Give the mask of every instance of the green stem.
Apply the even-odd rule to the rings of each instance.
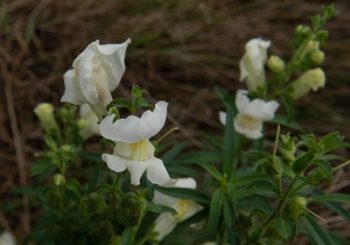
[[[254,244],[251,242],[254,242],[258,240],[266,231],[268,227],[273,220],[283,209],[294,185],[296,182],[299,176],[300,175],[296,175],[288,187],[288,188],[282,197],[277,207],[267,220],[263,223],[261,230],[258,234],[259,235],[255,236],[253,241],[249,241],[249,244]]]

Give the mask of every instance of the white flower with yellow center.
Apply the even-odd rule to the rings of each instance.
[[[262,137],[263,122],[273,119],[276,111],[279,106],[278,102],[272,100],[267,102],[263,100],[259,99],[250,100],[247,95],[249,93],[245,90],[238,90],[236,96],[235,102],[238,113],[234,119],[234,127],[237,132],[244,135],[249,138],[253,139],[257,139]],[[222,112],[219,112],[219,118],[221,123],[225,125],[226,121],[226,113]]]
[[[68,102],[76,105],[80,105],[86,103],[90,105],[97,115],[101,118],[106,112],[105,108],[108,103],[112,101],[111,91],[115,90],[118,86],[125,69],[124,58],[125,60],[125,54],[128,44],[132,41],[128,40],[121,44],[112,44],[100,45],[98,40],[88,45],[88,47],[73,61],[73,69],[67,71],[64,75],[65,92],[61,99],[62,102]]]
[[[164,213],[160,214],[155,222],[155,226],[154,230],[158,233],[157,238],[160,241],[176,227],[177,223],[181,222],[190,217],[202,209],[203,207],[191,200],[180,199],[168,196],[156,191],[155,191],[154,195],[153,202],[157,204],[167,206],[173,208],[176,212],[176,214]],[[196,188],[196,181],[192,178],[182,178],[178,179],[174,179],[165,185],[163,186],[170,187],[176,187],[194,189]]]
[[[100,133],[99,126],[98,121],[99,123],[99,119],[95,112],[94,112],[88,104],[84,104],[80,106],[80,112],[79,110],[80,117],[79,123],[83,125],[80,131],[81,136],[85,139],[87,139],[94,135],[99,135]]]
[[[164,101],[157,102],[153,111],[147,110],[139,117],[132,115],[124,119],[120,119],[113,122],[114,116],[108,116],[101,121],[100,126],[100,132],[103,137],[112,140],[116,142],[113,154],[102,154],[102,158],[107,164],[110,169],[116,172],[122,172],[127,169],[131,176],[131,184],[136,185],[140,185],[140,179],[144,172],[147,171],[147,177],[152,183],[161,185],[168,182],[170,179],[169,175],[161,159],[154,157],[155,149],[149,139],[158,133],[164,126],[167,114],[167,109],[168,103]]]
[[[242,58],[239,64],[240,68],[240,81],[246,80],[249,91],[256,91],[258,87],[265,85],[265,69],[264,67],[266,63],[267,59],[267,50],[270,45],[270,41],[265,41],[260,38],[256,38],[250,40],[245,47],[245,53]]]

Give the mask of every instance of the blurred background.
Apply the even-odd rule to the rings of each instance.
[[[99,39],[102,44],[119,43],[130,37],[132,42],[127,51],[126,60],[127,69],[120,86],[113,95],[128,96],[131,83],[138,84],[149,91],[155,100],[166,100],[170,102],[168,127],[177,126],[181,128],[177,136],[200,146],[200,135],[203,131],[220,133],[222,129],[216,115],[222,106],[213,89],[214,85],[222,86],[233,92],[244,85],[238,81],[239,74],[238,63],[244,51],[244,45],[250,38],[261,37],[272,40],[271,52],[286,58],[290,56],[293,32],[297,24],[309,24],[308,17],[319,12],[322,4],[334,2],[340,14],[326,25],[331,34],[325,48],[326,58],[324,66],[327,76],[326,88],[299,101],[297,120],[306,128],[321,134],[338,130],[350,139],[350,99],[350,1],[278,1],[258,0],[254,1],[222,0],[128,0],[122,1],[104,0],[0,0],[0,224],[0,228],[12,231],[21,239],[30,229],[30,221],[35,219],[35,211],[28,208],[26,199],[12,193],[15,187],[29,185],[31,181],[28,172],[43,146],[41,129],[32,109],[40,102],[50,102],[59,107],[64,88],[62,76],[65,71],[70,68],[75,57],[91,42]],[[328,220],[330,226],[350,237],[350,228],[336,215],[326,212],[320,215]],[[349,192],[349,173],[343,170],[338,172],[333,185],[328,189]]]

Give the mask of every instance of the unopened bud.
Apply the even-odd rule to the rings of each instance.
[[[283,60],[280,57],[273,55],[272,54],[268,60],[267,64],[271,71],[278,73],[282,72],[285,68],[285,64]]]
[[[36,114],[40,121],[43,128],[47,131],[49,131],[54,130],[58,128],[57,123],[54,116],[54,108],[52,104],[48,103],[40,103],[35,107],[34,112]]]
[[[83,119],[79,119],[77,122],[79,129],[84,129],[82,128],[86,127],[87,123],[87,121]]]
[[[66,180],[64,175],[60,174],[55,174],[53,177],[53,183],[57,186],[59,186],[65,184]]]
[[[299,217],[300,217],[304,214],[307,209],[307,201],[304,197],[300,196],[295,196],[291,201],[290,206],[289,204],[290,217],[295,220],[299,219]]]
[[[307,26],[302,25],[298,25],[296,29],[296,32],[303,34],[305,34],[309,32],[310,32],[310,28]]]
[[[305,72],[299,79],[293,82],[291,86],[292,86],[293,91],[292,92],[292,98],[296,100],[310,92],[310,90],[316,91],[320,88],[325,86],[325,74],[322,69],[318,68],[316,68]]]
[[[325,56],[324,52],[318,49],[311,51],[310,57],[311,61],[312,61],[317,64],[321,64],[324,60]]]

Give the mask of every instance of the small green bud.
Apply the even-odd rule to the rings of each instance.
[[[87,121],[83,119],[79,119],[77,122],[79,129],[82,129],[86,127],[87,125]]]
[[[278,73],[282,72],[285,68],[285,63],[280,57],[273,55],[272,54],[268,60],[267,64],[270,70],[276,73]]]
[[[310,92],[311,90],[316,91],[320,88],[325,86],[325,74],[321,68],[317,68],[306,71],[299,79],[298,79],[291,84],[293,90],[291,96],[292,94],[292,98],[296,100],[304,96]]]
[[[290,217],[294,220],[298,220],[305,212],[307,209],[307,200],[302,196],[295,196],[291,201],[289,207],[289,213]]]
[[[311,51],[310,57],[311,61],[312,61],[317,64],[321,64],[324,60],[325,56],[324,52],[318,49]]]
[[[291,166],[291,163],[295,161],[295,153],[297,148],[295,140],[288,134],[286,135],[281,135],[281,150],[280,150],[283,156],[288,162]]]
[[[61,174],[55,174],[53,177],[53,183],[57,186],[59,186],[65,184],[66,182],[65,176]]]
[[[302,34],[306,34],[310,32],[311,31],[309,27],[307,26],[302,25],[298,25],[296,28],[296,32]]]
[[[309,52],[310,51],[315,49],[319,49],[319,42],[317,41],[311,40],[307,43],[306,48]]]
[[[48,103],[40,103],[35,107],[34,112],[36,114],[40,121],[43,128],[48,132],[52,130],[57,130],[58,128],[57,123],[54,116],[54,108],[52,104]]]

